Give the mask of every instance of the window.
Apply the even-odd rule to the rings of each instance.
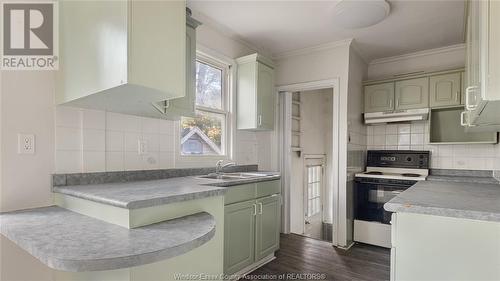
[[[181,132],[180,136],[181,152],[182,155],[194,155],[215,156],[226,155],[226,141],[228,112],[227,83],[226,74],[229,67],[208,59],[198,58],[196,64],[196,117],[183,117],[181,120]]]
[[[322,207],[321,200],[321,190],[322,166],[319,165],[307,167],[307,217],[311,217],[315,215],[320,213]]]

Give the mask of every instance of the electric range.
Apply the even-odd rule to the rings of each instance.
[[[390,222],[392,213],[384,210],[383,205],[396,196],[419,181],[425,180],[429,172],[430,153],[427,151],[378,151],[368,151],[367,158],[367,165],[366,172],[355,174],[354,199],[354,240],[356,241],[390,248]]]

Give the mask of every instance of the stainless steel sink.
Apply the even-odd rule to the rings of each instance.
[[[227,180],[246,179],[256,178],[267,177],[272,176],[272,175],[253,173],[223,173],[219,174],[211,173],[213,174],[203,175],[205,176],[200,176],[200,178],[219,179]]]

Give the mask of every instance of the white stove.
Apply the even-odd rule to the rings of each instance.
[[[366,172],[355,174],[355,201],[354,240],[360,242],[391,248],[391,229],[390,222],[392,213],[384,210],[383,205],[419,181],[425,181],[429,173],[429,163],[430,153],[427,151],[368,151]]]

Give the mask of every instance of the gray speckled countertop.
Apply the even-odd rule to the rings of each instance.
[[[177,256],[199,247],[211,239],[215,235],[216,221],[210,214],[204,212],[142,227],[133,229],[128,229],[69,211],[58,207],[45,207],[33,209],[0,214],[0,233],[53,269],[76,272],[81,271],[93,271],[117,269],[147,264]]]
[[[406,190],[385,204],[383,209],[393,212],[401,212],[416,213],[450,217],[464,218],[469,219],[500,222],[500,184],[487,184],[455,182],[421,181]]]
[[[146,181],[127,182],[87,185],[65,186],[53,186],[53,192],[72,196],[101,203],[128,209],[132,209],[148,207],[190,200],[199,199],[207,197],[223,195],[226,189],[236,185],[265,181],[275,180],[280,178],[279,174],[275,172],[253,172],[268,175],[264,177],[226,180],[202,178],[197,176],[183,177]]]

